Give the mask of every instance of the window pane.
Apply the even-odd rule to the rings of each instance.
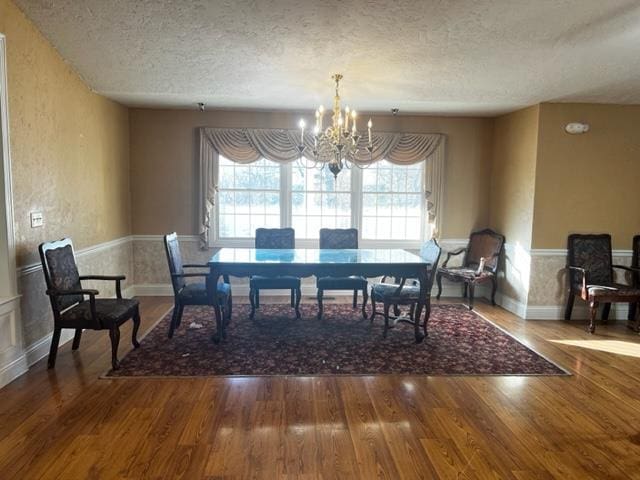
[[[238,164],[221,157],[219,158],[217,211],[219,216],[217,221],[219,238],[252,238],[256,228],[265,227],[280,227],[280,165],[263,159],[250,164]]]

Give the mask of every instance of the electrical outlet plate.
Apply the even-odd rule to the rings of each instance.
[[[31,212],[30,215],[31,224],[31,228],[35,228],[42,227],[43,225],[43,216],[42,212]]]

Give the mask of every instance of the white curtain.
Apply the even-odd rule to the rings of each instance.
[[[279,163],[288,163],[299,159],[298,145],[300,141],[300,130],[272,129],[248,129],[200,128],[200,155],[199,233],[202,248],[207,248],[210,224],[215,198],[216,182],[215,171],[219,154],[236,163],[252,163],[263,158]],[[361,147],[355,159],[356,163],[364,165],[384,159],[398,165],[408,165],[426,161],[425,170],[425,193],[430,224],[436,224],[436,231],[441,228],[440,216],[442,209],[444,176],[445,146],[445,135],[439,134],[390,133],[375,133],[372,137],[373,150],[370,156],[366,150],[367,140],[364,135],[360,142]],[[313,150],[313,136],[309,132],[304,138],[304,144],[309,150]]]

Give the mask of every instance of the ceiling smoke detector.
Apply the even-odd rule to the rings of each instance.
[[[392,108],[391,111],[392,115],[395,116],[399,113],[399,109],[397,108]]]
[[[198,105],[199,111],[204,112],[205,110],[205,103],[201,102],[200,102],[196,105]]]

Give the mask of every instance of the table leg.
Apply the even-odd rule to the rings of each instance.
[[[421,343],[426,335],[426,323],[430,305],[430,300],[428,296],[427,284],[428,280],[428,270],[425,268],[421,268],[418,275],[420,287],[419,300],[416,306],[414,317],[414,331],[416,343]],[[422,310],[426,307],[425,326],[424,335],[421,331],[420,326],[420,318],[422,314]]]
[[[209,274],[206,279],[206,283],[207,293],[214,309],[216,324],[216,330],[211,339],[217,344],[225,337],[225,325],[222,316],[221,308],[218,301],[217,294],[217,285],[220,274],[212,267]]]

